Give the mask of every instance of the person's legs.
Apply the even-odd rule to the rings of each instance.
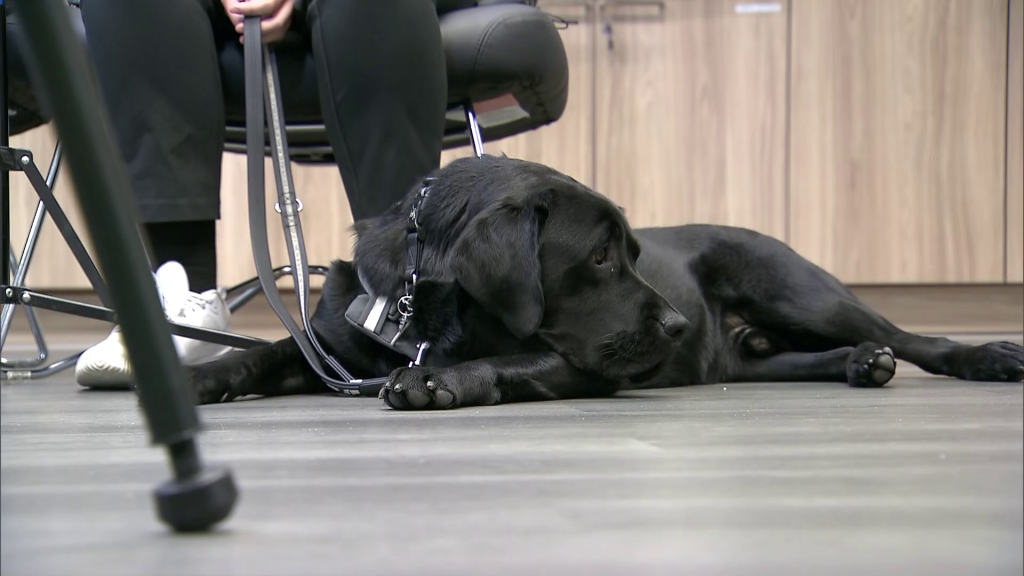
[[[309,31],[315,60],[325,123],[355,220],[380,214],[399,200],[440,162],[447,97],[447,82],[444,55],[435,4],[430,0],[298,0],[297,9]]]
[[[172,261],[181,263],[187,272],[191,290],[200,292],[217,288],[216,220],[194,220],[175,222],[149,222],[144,225],[151,246],[150,256],[156,266]]]
[[[155,279],[169,318],[178,323],[223,330],[229,328],[229,313],[216,287],[216,252],[215,221],[219,214],[219,194],[225,111],[216,48],[235,34],[218,0],[180,0],[165,2],[146,0],[86,0],[82,2],[82,15],[100,91],[123,159],[126,164],[141,220],[143,237],[155,270]],[[107,339],[84,352],[76,365],[76,379],[84,386],[120,386],[132,383],[131,367],[117,328]],[[182,362],[193,363],[224,352],[226,348],[199,341],[174,337]]]
[[[102,97],[109,110],[114,131],[127,167],[155,267],[182,254],[190,255],[184,263],[198,291],[216,287],[216,245],[207,234],[192,234],[196,229],[212,229],[219,214],[219,193],[225,120],[217,48],[233,32],[218,0],[196,0],[165,2],[130,0],[87,0],[82,3],[82,15]]]

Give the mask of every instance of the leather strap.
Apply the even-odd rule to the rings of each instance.
[[[307,362],[329,388],[338,392],[351,395],[376,396],[388,378],[354,379],[339,362],[324,351],[311,328],[308,306],[309,290],[309,275],[303,236],[295,198],[286,138],[275,54],[261,42],[260,17],[246,17],[244,21],[244,46],[246,118],[250,234],[254,259],[260,284],[271,306],[300,348]],[[280,209],[303,327],[300,328],[285,306],[274,277],[266,226],[264,168],[264,112],[270,132],[270,143],[277,184]],[[324,369],[324,362],[338,377],[329,376]]]

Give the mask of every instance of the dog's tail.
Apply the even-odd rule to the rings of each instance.
[[[248,395],[271,396],[324,392],[325,386],[306,361],[298,345],[293,338],[289,337],[270,344],[231,353],[211,362],[186,368],[188,383],[195,395],[196,403],[203,404],[226,402]]]

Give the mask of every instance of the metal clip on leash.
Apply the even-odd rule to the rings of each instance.
[[[309,271],[291,171],[275,53],[262,42],[259,16],[251,16],[244,19],[244,53],[248,184],[250,233],[254,259],[260,284],[271,306],[297,343],[310,366],[332,390],[349,395],[377,396],[387,377],[357,380],[334,358],[325,352],[318,342],[311,326],[308,306],[309,292]],[[270,134],[270,145],[278,190],[278,200],[303,327],[299,327],[285,306],[275,281],[266,227],[264,169],[264,111]],[[323,363],[338,377],[330,377],[325,371]]]

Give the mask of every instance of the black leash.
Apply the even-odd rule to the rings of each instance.
[[[246,17],[244,21],[244,49],[246,100],[246,119],[250,233],[254,259],[260,284],[271,306],[300,348],[308,363],[329,388],[337,392],[352,395],[377,396],[388,378],[356,379],[334,358],[323,350],[311,327],[308,307],[309,289],[309,272],[301,225],[295,198],[275,54],[261,40],[260,17]],[[278,202],[303,325],[301,329],[286,308],[275,281],[266,227],[264,168],[264,112],[270,132],[270,144],[278,191]],[[410,263],[406,271],[406,292],[399,302],[385,308],[390,314],[379,313],[385,319],[368,330],[365,321],[358,325],[353,318],[364,315],[357,312],[345,314],[349,321],[392,349],[401,351],[412,359],[410,366],[419,364],[427,345],[421,342],[410,351],[408,345],[399,346],[398,341],[405,331],[412,312],[410,282],[415,285],[421,245],[418,239],[418,206],[430,191],[426,184],[411,215]],[[396,321],[401,323],[394,337],[384,337],[388,331]],[[362,295],[349,311],[366,305],[367,295]],[[337,377],[331,377],[324,369],[324,363]]]

